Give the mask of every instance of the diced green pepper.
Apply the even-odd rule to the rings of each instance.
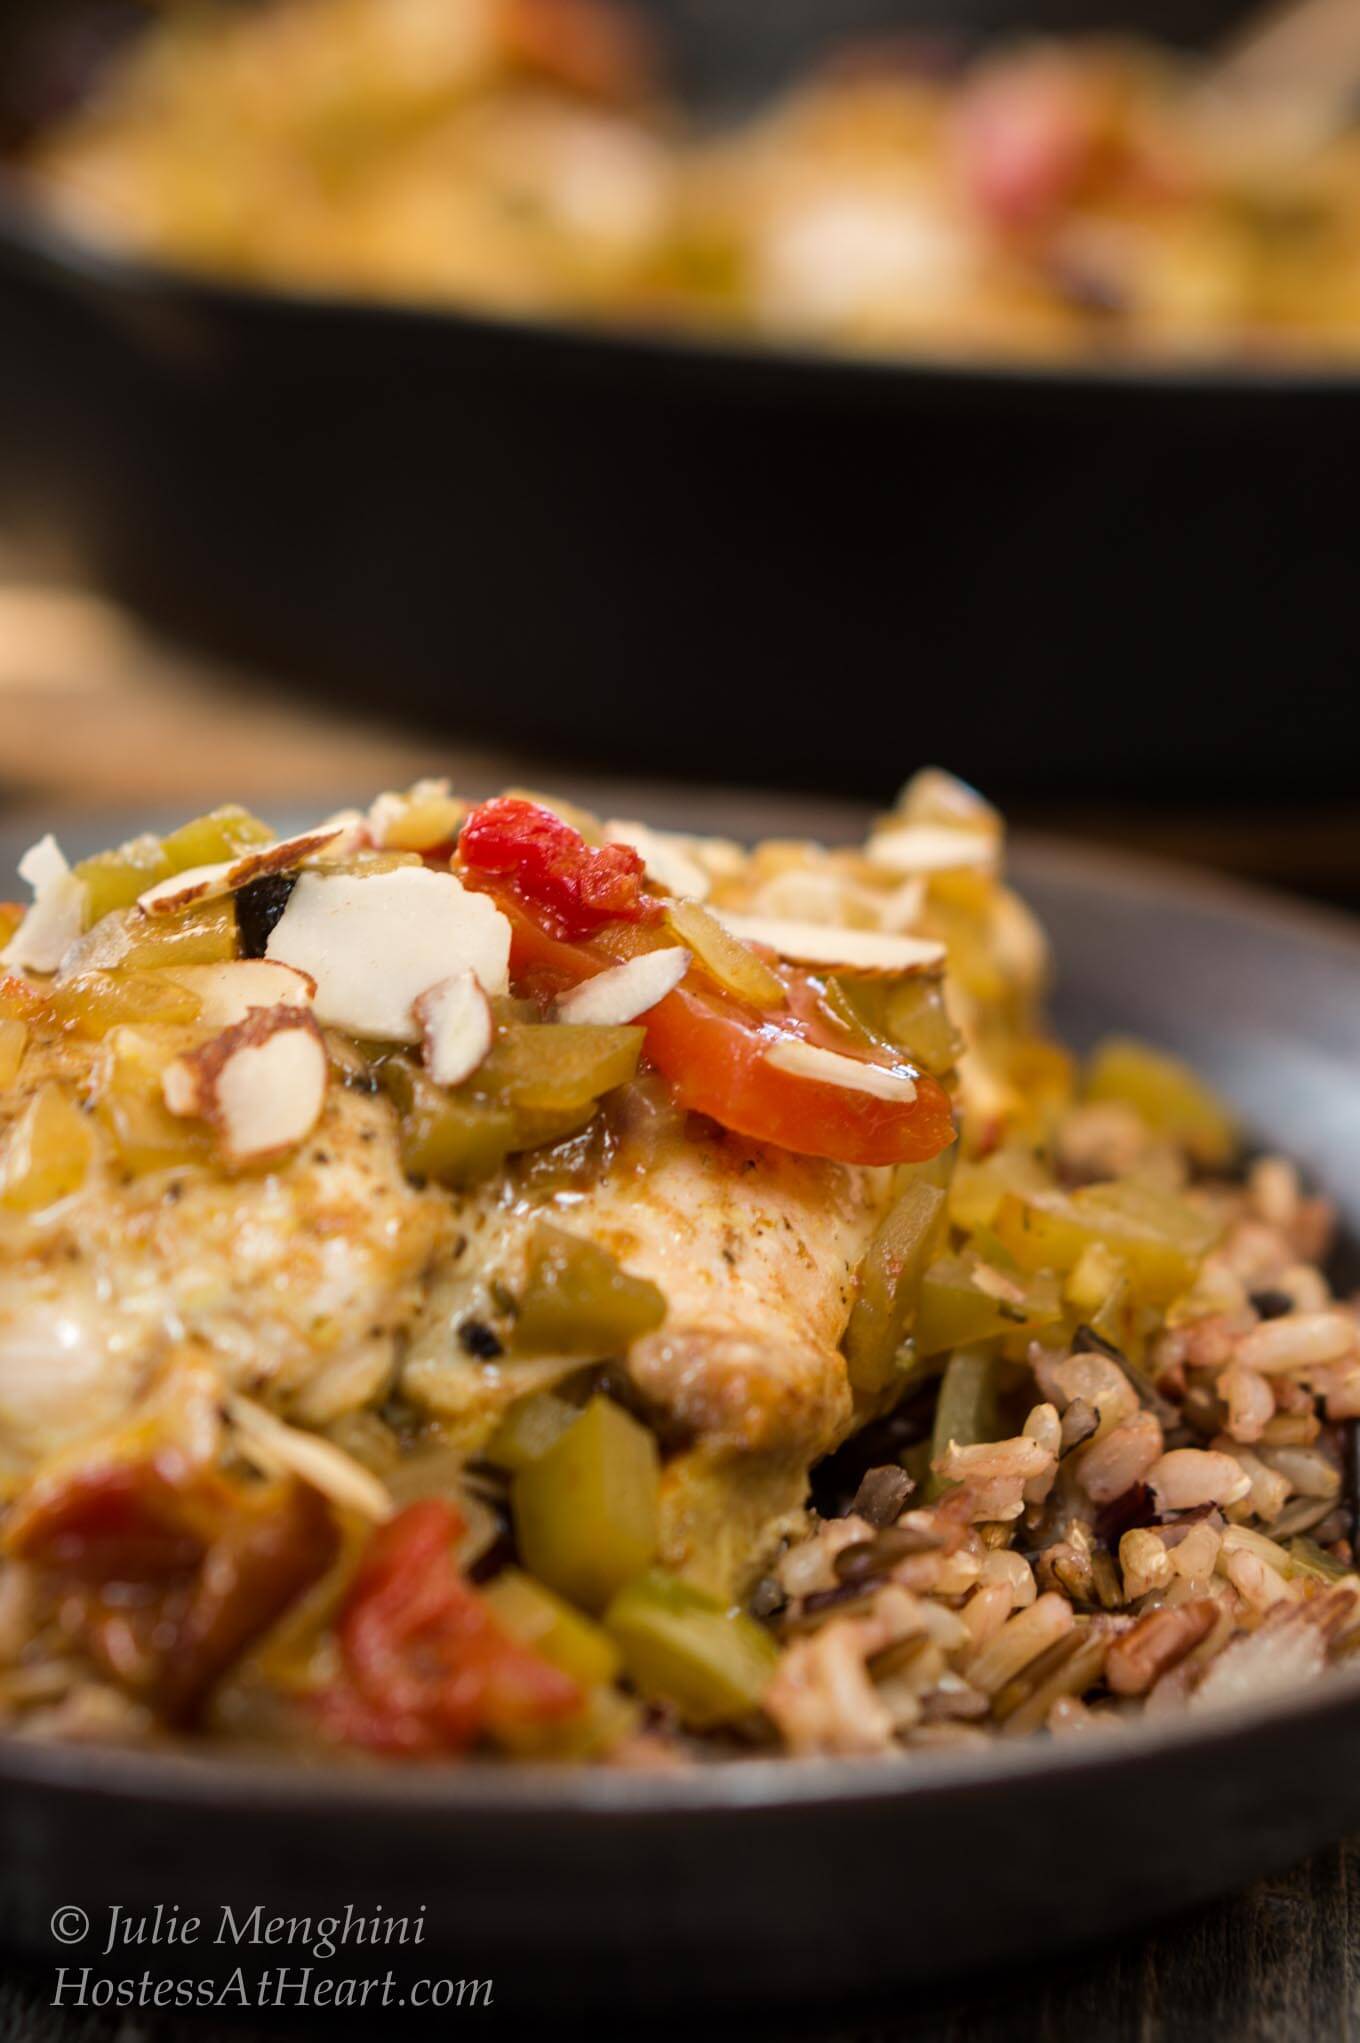
[[[476,1073],[477,1090],[505,1106],[522,1112],[577,1113],[634,1076],[645,1033],[640,1027],[611,1027],[569,1023],[537,1024],[512,1023],[499,1029],[492,1049]]]
[[[47,1007],[59,1026],[89,1040],[99,1040],[120,1025],[188,1024],[201,1014],[202,1001],[192,990],[162,973],[145,973],[120,969],[79,973],[51,987]]]
[[[0,1206],[17,1213],[38,1212],[81,1189],[95,1158],[95,1138],[91,1123],[64,1088],[50,1081],[37,1092],[10,1130],[0,1165]]]
[[[521,1557],[532,1574],[588,1611],[602,1610],[616,1590],[649,1564],[657,1549],[659,1517],[659,1457],[655,1439],[645,1427],[604,1396],[596,1396],[575,1423],[547,1451],[516,1473],[512,1489],[512,1508]]]
[[[275,834],[267,825],[238,805],[226,805],[181,826],[163,839],[160,846],[169,874],[239,858],[246,852],[274,842]]]
[[[1127,1180],[1084,1187],[1069,1195],[1055,1188],[1005,1194],[994,1221],[997,1234],[1023,1269],[1070,1271],[1094,1241],[1124,1260],[1137,1294],[1148,1303],[1164,1305],[1191,1286],[1200,1261],[1221,1234],[1221,1223],[1182,1199]]]
[[[95,1098],[97,1115],[110,1136],[122,1165],[133,1177],[209,1159],[215,1138],[205,1122],[171,1115],[163,1100],[162,1081],[164,1070],[175,1052],[176,1038],[158,1030],[122,1026],[108,1032],[101,1049]]]
[[[200,904],[174,916],[134,918],[127,931],[129,941],[118,962],[125,969],[175,968],[182,966],[224,962],[239,956],[239,936],[234,901],[227,899]]]
[[[612,1686],[603,1685],[584,1692],[581,1707],[565,1718],[499,1727],[496,1735],[500,1743],[515,1756],[553,1762],[580,1762],[601,1758],[638,1731],[642,1712],[637,1700]]]
[[[954,1225],[970,1233],[980,1227],[993,1226],[1002,1203],[1008,1193],[1021,1194],[1051,1185],[1036,1157],[1029,1150],[1003,1149],[981,1161],[958,1160],[949,1187],[950,1218]]]
[[[620,1652],[609,1635],[540,1583],[516,1569],[506,1569],[481,1592],[509,1633],[588,1689],[612,1682],[620,1669]]]
[[[521,1399],[509,1408],[483,1451],[484,1457],[493,1467],[515,1472],[538,1460],[580,1418],[580,1409],[549,1392],[540,1392]]]
[[[87,930],[110,912],[131,906],[142,893],[173,871],[159,839],[148,834],[130,841],[118,849],[99,853],[76,864],[75,871],[85,890],[84,923]]]
[[[1086,1075],[1085,1094],[1090,1101],[1117,1100],[1132,1107],[1152,1131],[1170,1137],[1206,1168],[1222,1168],[1230,1164],[1239,1149],[1239,1136],[1230,1113],[1187,1064],[1177,1058],[1134,1039],[1118,1037],[1108,1039],[1097,1047]]]
[[[654,1569],[620,1590],[607,1609],[604,1624],[621,1650],[626,1673],[646,1699],[674,1706],[688,1724],[701,1729],[742,1718],[758,1707],[778,1660],[778,1649],[769,1634],[746,1614],[725,1608],[719,1601],[679,1578]]]
[[[1024,1296],[1013,1300],[990,1293],[976,1282],[977,1258],[967,1255],[943,1257],[932,1264],[924,1278],[914,1333],[916,1350],[923,1358],[1001,1336],[1021,1328],[1033,1331],[1061,1320],[1063,1309],[1058,1280],[1053,1276],[1029,1276],[1019,1283]]]
[[[1305,1575],[1329,1585],[1343,1579],[1356,1571],[1339,1561],[1310,1537],[1299,1535],[1289,1540],[1288,1548],[1291,1574]]]
[[[655,1284],[625,1272],[605,1248],[542,1221],[535,1228],[529,1247],[526,1278],[511,1345],[520,1353],[577,1354],[604,1359],[624,1353],[634,1340],[658,1327],[666,1316],[666,1299]]]
[[[753,948],[730,933],[716,918],[696,902],[680,898],[666,903],[666,922],[682,944],[689,949],[698,967],[728,992],[762,1010],[776,1010],[785,1006],[787,996],[781,979]]]
[[[909,1184],[878,1227],[859,1270],[859,1288],[843,1342],[849,1380],[854,1389],[868,1393],[880,1392],[893,1382],[897,1354],[914,1319],[924,1273],[941,1240],[945,1217],[945,1195],[939,1188],[918,1180]]]
[[[418,1067],[401,1055],[392,1055],[381,1061],[378,1075],[385,1090],[394,1098],[402,1115],[401,1140],[403,1166],[410,1178],[462,1188],[489,1176],[501,1166],[513,1146],[517,1123],[513,1111],[434,1086]]]
[[[950,1072],[964,1044],[948,1015],[940,979],[920,973],[899,976],[834,974],[826,983],[831,1007],[873,1040],[904,1052],[912,1061],[935,1074]]]
[[[996,1359],[984,1349],[965,1348],[954,1354],[947,1365],[940,1386],[931,1441],[931,1462],[939,1461],[952,1444],[965,1447],[996,1439],[998,1428]],[[932,1473],[927,1489],[928,1500],[934,1501],[946,1486]]]

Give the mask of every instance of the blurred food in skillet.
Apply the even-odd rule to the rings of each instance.
[[[650,324],[849,350],[1019,356],[1277,357],[1354,351],[1360,343],[1360,142],[1353,133],[1321,140],[1289,103],[1236,115],[1212,105],[1192,67],[1150,51],[1104,44],[1038,45],[987,56],[948,78],[892,50],[861,52],[717,134],[701,132],[656,92],[642,37],[629,17],[586,0],[271,0],[263,6],[176,9],[111,69],[97,95],[30,154],[34,191],[68,223],[143,255],[257,280],[524,313]]]

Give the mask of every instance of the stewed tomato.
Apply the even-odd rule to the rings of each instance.
[[[343,1675],[320,1699],[321,1724],[336,1740],[394,1754],[459,1752],[485,1737],[508,1739],[574,1715],[583,1705],[582,1691],[570,1677],[509,1636],[485,1600],[462,1578],[454,1558],[454,1545],[463,1525],[457,1510],[446,1502],[430,1499],[412,1505],[376,1532],[356,1574],[338,1624]]]
[[[637,1020],[646,1028],[646,1055],[670,1082],[677,1103],[757,1142],[853,1164],[874,1165],[926,1160],[948,1146],[954,1135],[949,1097],[936,1078],[848,1029],[822,1002],[814,975],[782,962],[774,967],[785,993],[785,1005],[768,1011],[743,1002],[694,965],[680,986]],[[482,810],[473,810],[459,840],[459,861],[465,882],[489,892],[512,924],[511,971],[516,991],[546,1000],[640,951],[676,941],[659,923],[660,903],[627,885],[627,914],[598,922],[590,935],[562,915],[561,864],[574,873],[579,855],[600,856],[556,816],[549,834],[532,818],[507,817],[504,802],[483,807],[496,812],[496,870],[484,861]],[[896,1098],[782,1068],[767,1054],[781,1037],[799,1039],[912,1079]],[[525,859],[514,865],[511,848],[517,819],[525,828]],[[549,870],[544,875],[544,841],[553,846]],[[516,809],[533,811],[536,805],[518,801]]]
[[[582,938],[613,921],[644,922],[658,919],[660,907],[644,890],[644,862],[634,849],[617,843],[592,848],[574,828],[545,808],[520,797],[502,796],[478,805],[465,820],[458,841],[459,860],[469,872],[503,880],[530,905],[547,927],[566,938]]]

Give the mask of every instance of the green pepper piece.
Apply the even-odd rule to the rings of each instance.
[[[580,1409],[548,1391],[531,1395],[516,1402],[506,1413],[483,1451],[484,1459],[495,1467],[514,1472],[538,1460],[580,1418]]]
[[[510,1634],[588,1689],[613,1682],[620,1668],[620,1652],[609,1635],[540,1583],[512,1567],[503,1571],[481,1593]]]
[[[134,917],[125,928],[127,946],[119,960],[123,969],[173,969],[177,967],[229,961],[239,956],[239,938],[234,901],[227,899],[196,905],[180,914],[154,918]]]
[[[618,1588],[648,1565],[656,1552],[659,1534],[659,1455],[652,1433],[610,1400],[596,1395],[579,1419],[544,1453],[515,1474],[512,1489],[512,1508],[521,1557],[531,1574],[587,1610],[601,1611]]]
[[[184,824],[163,839],[160,847],[169,873],[173,874],[201,866],[232,860],[275,841],[275,833],[263,822],[238,805],[224,806]]]
[[[74,871],[84,888],[84,927],[91,928],[107,914],[130,906],[151,886],[170,875],[172,869],[157,838],[149,834],[131,840],[117,849],[101,852],[78,863]]]
[[[1288,1550],[1292,1573],[1307,1575],[1329,1585],[1355,1572],[1338,1561],[1315,1541],[1307,1536],[1297,1535],[1289,1541]]]
[[[1180,1198],[1129,1180],[1085,1186],[1070,1194],[1057,1189],[1007,1191],[995,1215],[995,1230],[1014,1259],[1026,1270],[1072,1270],[1090,1244],[1098,1242],[1124,1261],[1140,1302],[1164,1306],[1192,1285],[1201,1260],[1222,1233],[1222,1222]]]
[[[968,1256],[939,1257],[926,1272],[922,1285],[914,1335],[917,1352],[924,1358],[998,1337],[1022,1328],[1035,1329],[1056,1323],[1063,1317],[1063,1304],[1057,1278],[1033,1275],[1019,1281],[1025,1296],[1015,1301],[994,1297],[975,1283],[976,1260]]]
[[[686,1722],[696,1728],[707,1728],[743,1717],[758,1707],[779,1657],[775,1642],[757,1622],[677,1577],[655,1568],[620,1590],[608,1607],[603,1623],[621,1650],[627,1675],[646,1699],[674,1706]]]
[[[379,1079],[401,1111],[401,1144],[403,1167],[414,1181],[437,1183],[456,1188],[468,1186],[496,1172],[514,1145],[517,1118],[509,1108],[490,1104],[436,1087],[406,1058],[392,1055],[381,1064]]]
[[[634,1076],[645,1033],[639,1026],[610,1027],[568,1023],[528,1024],[512,1022],[499,1029],[493,1047],[476,1074],[477,1090],[507,1107],[522,1111],[558,1114],[578,1112]]]
[[[874,1394],[893,1383],[897,1356],[915,1315],[923,1275],[939,1244],[945,1220],[945,1193],[939,1188],[920,1180],[910,1183],[876,1230],[860,1268],[858,1293],[843,1340],[849,1380],[855,1390]]]
[[[1231,1163],[1241,1143],[1230,1113],[1187,1064],[1134,1038],[1108,1038],[1095,1049],[1086,1077],[1085,1096],[1092,1101],[1120,1101],[1132,1107],[1152,1131],[1171,1137],[1205,1168],[1222,1169]]]
[[[996,1439],[998,1427],[996,1361],[987,1349],[967,1348],[956,1351],[945,1368],[938,1397],[931,1443],[931,1462],[939,1460],[951,1445],[968,1446]],[[932,1472],[927,1489],[927,1501],[935,1501],[949,1486]]]
[[[828,1001],[835,1011],[870,1038],[905,1053],[913,1062],[938,1075],[950,1072],[964,1044],[948,1015],[940,979],[920,973],[902,976],[833,974],[827,981]]]
[[[518,1353],[577,1354],[603,1359],[624,1353],[634,1340],[658,1327],[666,1316],[666,1299],[655,1284],[627,1273],[605,1249],[583,1238],[541,1221],[535,1228],[529,1247],[526,1279],[511,1344]]]

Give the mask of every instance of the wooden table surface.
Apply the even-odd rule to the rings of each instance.
[[[0,545],[0,807],[53,818],[97,808],[174,810],[187,815],[228,797],[271,811],[330,803],[338,792],[405,784],[424,773],[447,772],[464,785],[487,786],[536,774],[524,760],[339,716],[162,644],[94,596],[15,573]],[[1308,2043],[1360,2033],[1360,1847],[1337,1848],[1227,1901],[1117,1945],[910,1994],[907,2009],[810,2010],[768,2021],[715,2013],[704,2029],[713,2039],[807,2038],[842,2043],[934,2038],[970,2043]],[[1193,815],[1043,807],[1043,826],[1203,860],[1331,897],[1360,902],[1360,836],[1352,811],[1237,818],[1229,811]],[[177,2043],[181,2040],[298,2035],[299,2029],[219,2019],[80,2014],[50,2009],[51,1973],[0,1960],[0,2043]],[[331,2016],[326,2033],[354,2039],[378,2033],[357,2010]],[[682,813],[684,796],[658,789],[650,807],[660,820]],[[577,2034],[567,2009],[553,2028]]]

